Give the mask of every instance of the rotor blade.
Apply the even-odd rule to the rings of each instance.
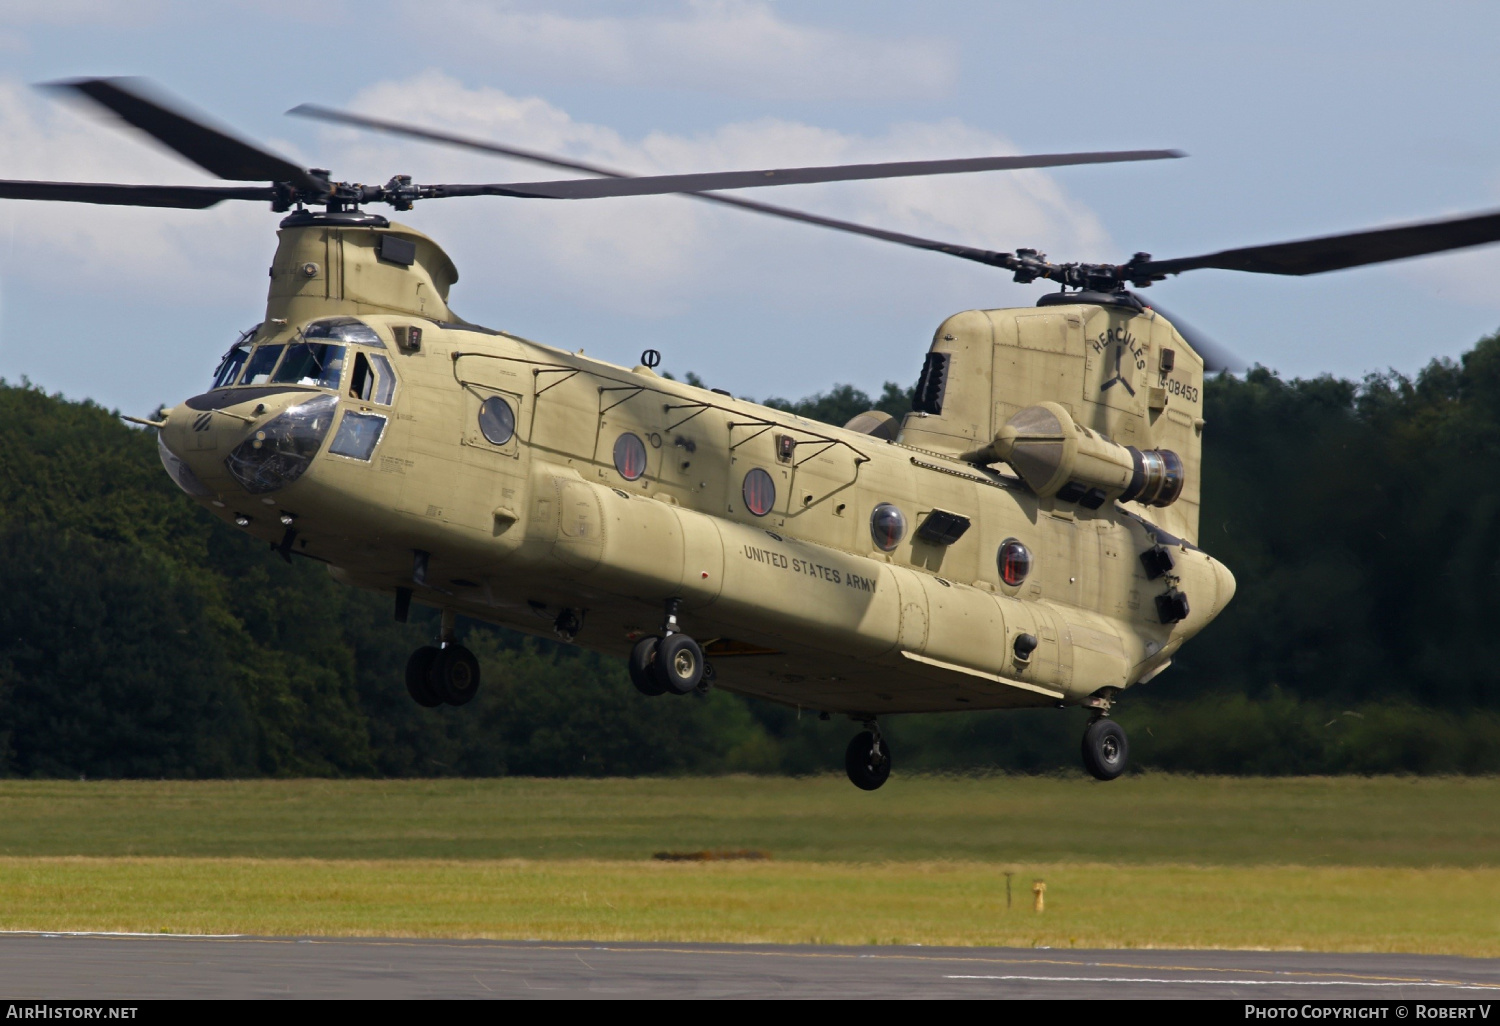
[[[591,198],[672,193],[694,193],[712,190],[957,173],[1181,158],[1185,154],[1175,150],[1143,150],[898,162],[663,176],[640,176],[542,153],[304,103],[289,110],[287,114],[437,142],[615,179],[611,182],[574,180],[478,186],[443,186],[448,195],[506,195],[542,198]]]
[[[311,104],[303,104],[286,111],[288,115],[330,122],[450,145],[579,172],[599,175],[610,178],[625,178],[634,177],[626,173],[534,151],[502,145],[457,135],[342,111]]]
[[[1460,217],[1230,250],[1200,256],[1169,260],[1150,260],[1139,266],[1152,274],[1176,274],[1190,269],[1217,268],[1257,273],[1300,276],[1408,258],[1500,241],[1500,211]]]
[[[71,91],[87,98],[216,176],[227,180],[289,182],[304,188],[318,190],[325,185],[301,167],[176,110],[163,101],[147,95],[149,87],[140,79],[108,78],[74,80],[47,84],[49,88]]]
[[[1123,151],[1111,153],[1054,154],[898,162],[636,177],[615,179],[594,179],[440,187],[449,195],[501,195],[531,198],[580,199],[685,193],[774,186],[937,175],[1131,161],[1167,159],[1181,155],[1174,151]]]
[[[1247,370],[1248,364],[1227,347],[1213,340],[1148,298],[1137,293],[1137,299],[1168,320],[1181,336],[1203,360],[1205,373],[1215,373],[1226,371],[1237,373]]]
[[[633,179],[630,173],[534,151],[308,104],[304,104],[289,110],[288,114],[373,130],[601,176],[611,179]],[[908,246],[956,256],[993,266],[1010,267],[1011,255],[884,230],[759,202],[707,192],[691,192],[683,194],[695,199]]]
[[[112,205],[204,209],[228,199],[274,201],[276,193],[271,187],[129,185],[98,183],[71,183],[0,180],[0,199],[42,200]]]

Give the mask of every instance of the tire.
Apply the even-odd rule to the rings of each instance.
[[[660,637],[650,636],[639,640],[632,650],[627,663],[631,680],[638,691],[645,695],[654,697],[665,693],[667,687],[657,680],[652,667],[655,660]]]
[[[460,645],[453,644],[441,649],[428,674],[430,689],[444,702],[453,706],[464,706],[476,696],[480,682],[480,669],[477,660],[469,650]]]
[[[690,636],[678,633],[669,635],[661,640],[656,647],[656,654],[650,666],[653,677],[665,690],[675,694],[684,695],[693,692],[703,680],[705,660],[700,647]]]
[[[875,735],[869,731],[864,731],[854,737],[846,749],[846,771],[852,783],[863,790],[872,791],[881,787],[889,777],[891,766],[889,747],[883,740],[880,745],[880,757],[875,756]]]
[[[1084,766],[1092,776],[1101,781],[1113,780],[1121,775],[1128,765],[1129,747],[1127,736],[1118,723],[1106,718],[1100,718],[1090,723],[1084,733],[1082,744],[1082,754]]]
[[[434,691],[428,679],[434,662],[440,653],[438,648],[431,646],[424,646],[415,650],[408,659],[405,672],[405,681],[408,692],[412,699],[423,707],[432,708],[442,704],[443,700]]]

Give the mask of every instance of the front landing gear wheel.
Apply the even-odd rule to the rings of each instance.
[[[705,662],[700,646],[688,635],[677,633],[666,636],[658,642],[654,659],[651,664],[652,677],[666,690],[682,696],[695,690],[703,679]]]
[[[630,678],[636,689],[645,695],[654,697],[665,693],[667,687],[657,679],[653,669],[660,638],[653,636],[641,638],[634,647],[628,659],[628,667]]]
[[[1125,732],[1116,722],[1107,718],[1100,718],[1091,722],[1085,730],[1082,742],[1082,755],[1085,768],[1097,779],[1103,781],[1113,780],[1123,773],[1128,764],[1129,746]]]
[[[430,672],[434,662],[440,654],[440,650],[433,646],[424,646],[415,650],[409,658],[405,672],[406,687],[413,700],[423,707],[432,708],[442,704],[443,700],[433,689],[429,681]]]
[[[846,750],[846,771],[852,783],[863,790],[872,791],[881,787],[889,776],[891,765],[890,753],[885,741],[872,731],[864,731],[854,737]]]
[[[429,670],[428,679],[432,692],[449,705],[458,706],[465,705],[475,697],[480,683],[480,669],[477,659],[468,649],[456,644],[450,644],[439,651]]]

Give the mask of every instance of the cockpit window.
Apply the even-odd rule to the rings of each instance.
[[[217,389],[227,387],[236,381],[249,356],[251,347],[245,343],[241,342],[232,347],[224,356],[215,374],[212,388]]]
[[[349,393],[356,398],[388,406],[392,402],[395,386],[395,379],[391,366],[383,355],[356,352],[350,380]]]
[[[382,355],[374,354],[371,358],[379,376],[375,392],[375,401],[381,404],[388,405],[392,402],[396,383],[394,373],[388,360]]]
[[[367,357],[362,353],[356,353],[353,371],[351,375],[350,386],[350,395],[365,401],[370,401],[374,391],[374,375]]]
[[[374,348],[385,348],[384,344],[374,330],[358,319],[346,316],[337,316],[318,319],[308,323],[303,330],[303,338],[307,340],[326,339],[364,345]]]
[[[272,379],[272,383],[308,385],[326,388],[338,388],[344,363],[344,346],[335,344],[299,342],[289,346],[285,357]]]
[[[263,385],[270,380],[271,373],[285,347],[283,344],[270,344],[257,347],[247,364],[241,384],[250,385]]]

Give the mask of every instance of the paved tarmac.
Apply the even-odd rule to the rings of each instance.
[[[607,943],[388,939],[225,937],[153,935],[0,933],[0,1000],[176,998],[835,998],[1230,998],[1238,1000],[1500,1001],[1500,961],[1437,956],[1215,951],[1094,951],[1031,949]]]

